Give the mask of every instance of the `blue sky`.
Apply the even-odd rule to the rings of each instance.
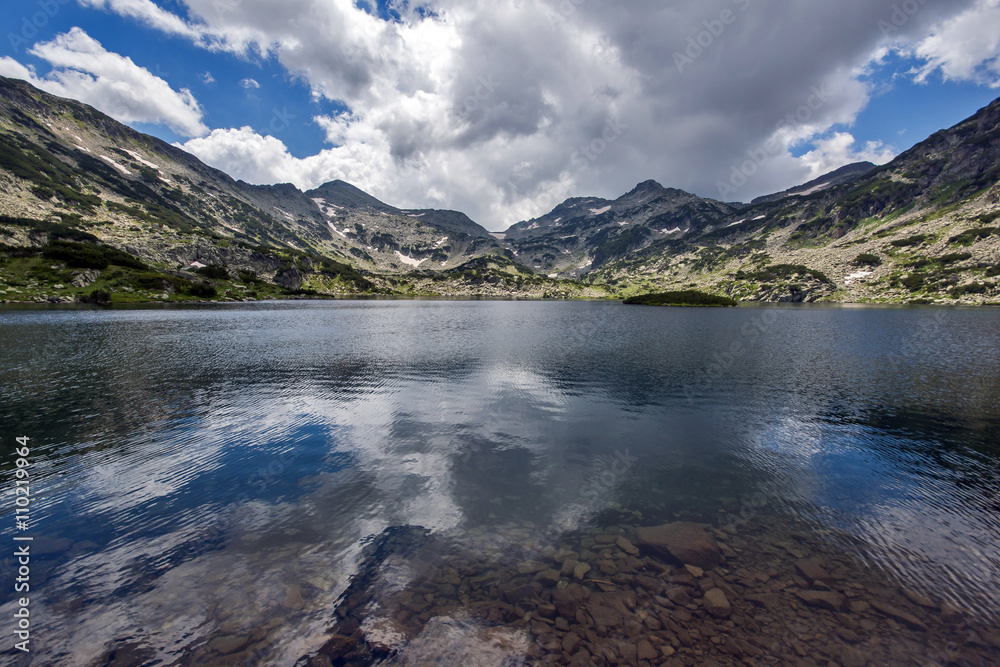
[[[0,74],[25,78],[51,92],[80,99],[139,129],[177,144],[236,177],[257,183],[292,182],[304,189],[340,177],[399,207],[458,208],[493,230],[545,213],[569,196],[617,197],[648,177],[705,196],[744,201],[798,184],[857,159],[884,162],[938,130],[964,119],[999,96],[1000,0],[957,0],[951,3],[900,2],[847,0],[838,5],[812,0],[796,3],[794,13],[783,0],[634,1],[623,7],[598,0],[433,0],[420,6],[382,1],[372,6],[345,0],[81,0],[7,0],[0,52]],[[813,101],[814,90],[824,90],[822,102],[779,132],[777,123]],[[748,156],[777,141],[780,148],[759,165],[747,165]]]

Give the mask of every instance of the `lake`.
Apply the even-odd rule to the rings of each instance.
[[[605,302],[341,301],[118,309],[0,309],[2,475],[0,607],[7,660],[16,665],[290,665],[322,651],[310,664],[828,664],[1000,664],[1000,309],[768,306],[731,309],[648,308]],[[17,608],[15,536],[30,536],[30,654],[14,651]],[[16,528],[16,436],[29,436],[30,521]]]

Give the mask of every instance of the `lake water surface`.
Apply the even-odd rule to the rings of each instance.
[[[1000,664],[1000,405],[1000,310],[799,306],[722,309],[641,308],[602,302],[350,301],[114,310],[0,310],[0,489],[0,634],[13,646],[14,534],[32,535],[30,655],[3,654],[15,665],[288,664],[321,648],[338,663],[463,664],[579,663],[710,664],[852,663],[860,652],[879,664],[907,664],[918,656],[942,664]],[[690,576],[680,562],[659,562],[613,541],[637,528],[680,521],[705,523],[726,554],[718,569]],[[28,532],[14,531],[14,439],[29,435],[33,501]],[[625,615],[607,626],[585,605],[575,619],[549,607],[561,591],[583,588]],[[728,593],[732,616],[706,615],[701,595],[716,584]],[[794,562],[812,556],[832,575],[829,583],[808,581]],[[799,592],[843,593],[851,607],[811,606]],[[587,563],[592,570],[577,578],[572,564]]]

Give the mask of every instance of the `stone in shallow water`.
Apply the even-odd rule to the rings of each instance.
[[[700,578],[704,576],[704,570],[701,568],[690,564],[686,564],[685,569],[695,578]]]
[[[548,569],[541,572],[536,575],[536,579],[544,585],[555,585],[559,580],[561,576],[560,571],[552,569]]]
[[[745,599],[759,606],[772,611],[779,609],[781,597],[778,593],[765,593],[763,594],[758,594],[746,595]]]
[[[628,539],[623,536],[619,536],[616,541],[616,545],[624,552],[632,556],[637,556],[640,552]]]
[[[541,590],[541,585],[536,582],[531,584],[514,585],[510,585],[502,590],[502,596],[505,601],[513,605],[534,599]]]
[[[809,591],[799,591],[795,594],[804,602],[810,606],[828,609],[835,612],[845,611],[847,608],[847,599],[842,595],[835,592],[807,590]]]
[[[285,588],[286,595],[285,599],[281,603],[284,607],[295,610],[302,610],[304,603],[301,593],[301,588],[297,585],[290,585]]]
[[[868,663],[868,659],[864,652],[856,648],[848,646],[843,646],[840,651],[840,662],[845,667],[865,667]]]
[[[209,647],[213,650],[221,655],[228,655],[237,652],[246,646],[249,642],[249,638],[244,636],[222,636],[214,639],[209,642]]]
[[[586,563],[578,563],[574,569],[573,574],[574,578],[578,580],[582,580],[587,573],[592,569],[590,565]]]
[[[623,624],[623,616],[621,612],[615,609],[601,605],[595,604],[590,604],[587,609],[596,626],[601,626],[609,628],[619,626]]]
[[[815,558],[809,558],[796,561],[795,566],[797,570],[810,584],[814,585],[818,582],[831,586],[835,583],[835,579],[827,572],[819,560]]]
[[[577,610],[581,604],[585,602],[590,598],[591,594],[590,590],[578,584],[571,584],[562,590],[556,590],[552,592],[552,602],[557,609],[560,615],[566,618],[575,618]]]
[[[926,625],[913,615],[908,612],[899,609],[891,605],[876,600],[872,600],[870,605],[883,614],[903,623],[915,629],[924,630],[928,629]]]
[[[524,562],[517,565],[517,569],[520,574],[533,574],[549,568],[545,563],[539,562]]]
[[[912,602],[922,607],[934,610],[938,609],[938,605],[934,601],[923,595],[907,589],[903,589],[903,594]]]
[[[658,658],[658,653],[647,639],[642,639],[636,644],[637,652],[637,658],[640,660],[654,660]]]
[[[706,610],[712,615],[718,618],[726,618],[730,616],[731,612],[731,606],[729,601],[722,589],[714,588],[705,593],[703,604]]]
[[[681,565],[690,564],[705,569],[717,566],[721,562],[722,551],[708,531],[706,525],[690,522],[676,522],[658,526],[636,528],[633,541],[640,551],[648,551],[656,555],[667,556]]]

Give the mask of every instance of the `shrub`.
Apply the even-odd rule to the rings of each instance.
[[[958,235],[951,237],[948,242],[952,244],[967,246],[972,244],[982,238],[986,238],[994,234],[1000,233],[1000,229],[991,227],[982,227],[968,230]]]
[[[920,275],[912,275],[905,278],[900,281],[902,285],[911,291],[917,291],[923,287],[925,283],[924,277]]]
[[[890,242],[892,246],[901,248],[904,247],[909,247],[919,245],[927,239],[926,235],[915,235],[907,238],[895,240]]]
[[[988,268],[985,273],[986,277],[993,277],[1000,276],[1000,265],[995,265]]]
[[[229,278],[228,270],[223,266],[213,264],[198,268],[196,272],[201,275],[211,279],[220,280],[225,280]]]
[[[111,293],[107,290],[101,289],[97,289],[85,296],[78,297],[78,301],[85,303],[101,305],[106,305],[111,303]]]
[[[217,292],[216,288],[210,285],[196,283],[192,285],[187,289],[187,293],[198,298],[211,299],[217,297]]]
[[[190,289],[193,284],[192,282],[175,276],[153,272],[147,272],[134,275],[131,280],[132,284],[145,289],[156,290],[161,290],[173,288],[176,291],[185,291]]]
[[[106,246],[56,240],[51,242],[42,248],[42,255],[49,259],[61,260],[76,268],[90,268],[102,270],[113,264],[130,268],[143,269],[147,268],[143,262],[134,256],[119,250]]]
[[[717,306],[730,307],[737,306],[738,302],[727,297],[712,295],[692,290],[641,295],[625,299],[624,303],[630,305],[675,306]]]
[[[973,254],[966,252],[960,253],[952,253],[941,256],[938,260],[943,264],[948,264],[966,260],[971,258]]]
[[[735,277],[740,280],[754,280],[762,282],[771,282],[782,279],[790,279],[799,276],[805,276],[810,275],[815,279],[825,283],[831,282],[823,272],[800,265],[779,264],[764,267],[757,272],[753,273],[748,273],[741,271],[737,272]]]
[[[862,253],[857,256],[854,263],[859,266],[878,266],[882,264],[881,259],[876,255],[868,253]]]
[[[953,298],[959,298],[966,294],[982,294],[986,292],[988,288],[985,285],[977,283],[971,283],[973,284],[955,287],[949,291],[949,295]]]

